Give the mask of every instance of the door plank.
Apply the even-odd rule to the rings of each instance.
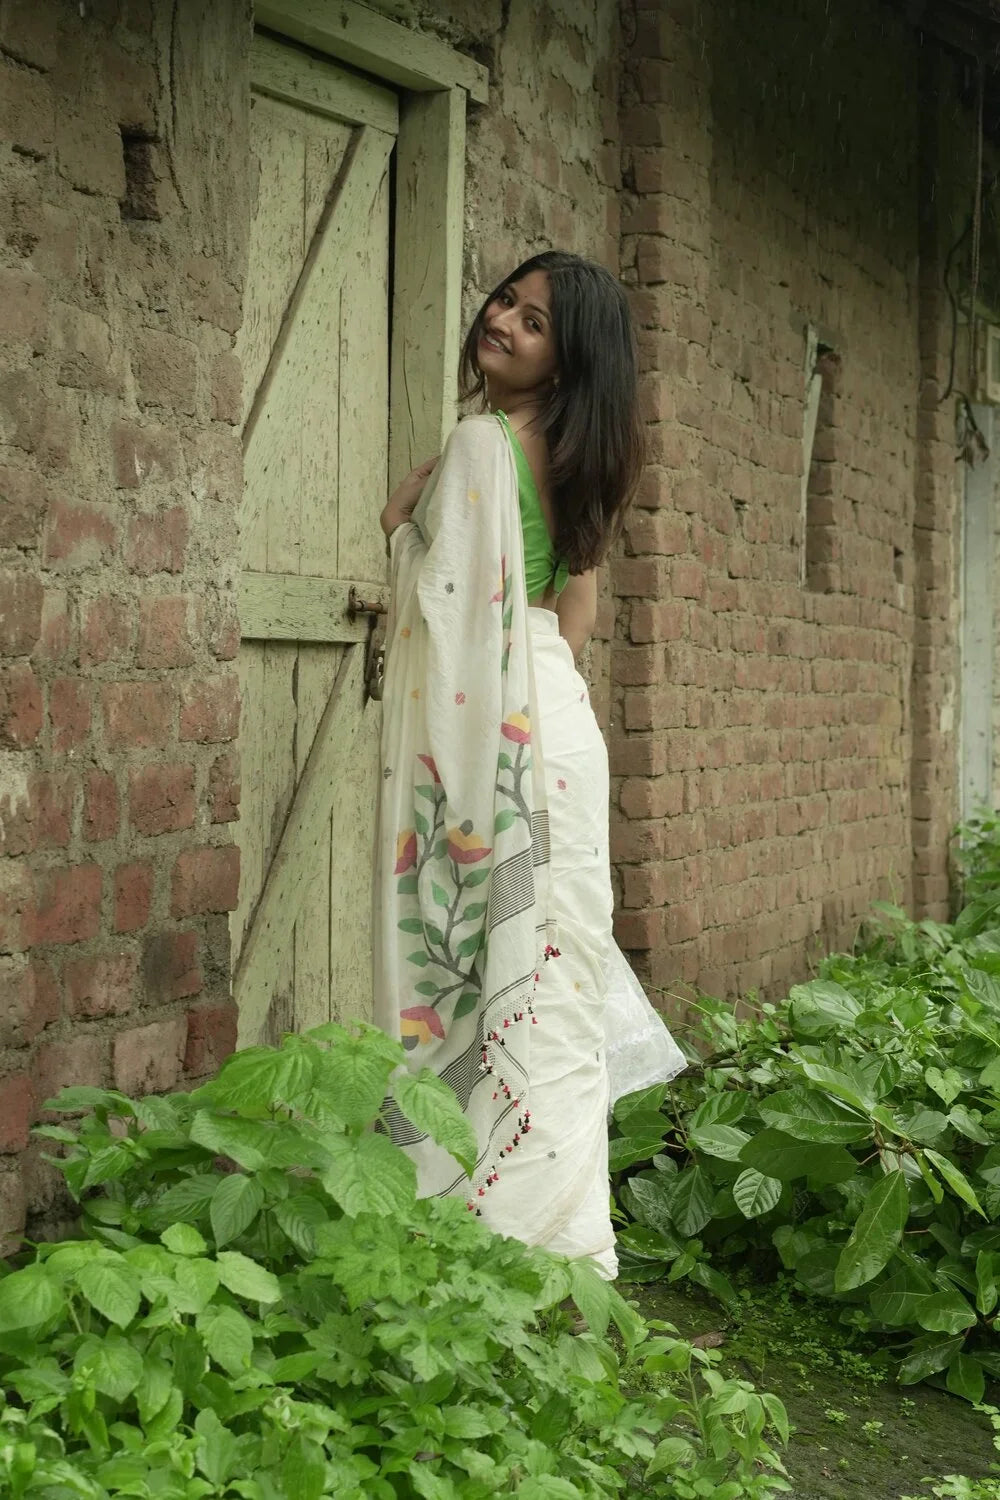
[[[340,285],[359,237],[365,230],[374,197],[385,173],[395,137],[370,126],[361,126],[355,135],[331,190],[287,305],[265,369],[251,401],[243,432],[244,450],[248,449],[268,397],[271,384],[281,363],[299,312],[317,271],[326,271],[323,288],[324,300]]]
[[[254,89],[273,98],[354,124],[369,124],[395,135],[398,129],[398,101],[396,95],[323,60],[292,49],[278,41],[257,33],[253,39],[251,55],[251,81]]]
[[[350,592],[353,587],[365,601],[388,603],[388,590],[385,583],[352,582],[344,579],[245,571],[240,578],[240,614],[242,640],[280,640],[334,644],[365,641],[368,634],[368,615],[350,616],[348,610]]]
[[[309,883],[315,878],[317,861],[328,847],[330,813],[349,769],[361,714],[364,650],[358,643],[346,647],[335,683],[316,732],[235,971],[233,988],[239,1011],[239,1045],[253,1044],[265,1032],[270,1006],[286,955],[290,952],[293,928]],[[344,878],[368,881],[370,870],[346,870]]]
[[[434,91],[455,86],[463,88],[475,102],[487,103],[489,92],[489,70],[438,40],[392,21],[354,0],[283,0],[256,0],[254,13],[257,24],[291,37],[320,52],[331,54],[356,67],[415,91]]]

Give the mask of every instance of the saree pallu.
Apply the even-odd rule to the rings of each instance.
[[[405,1045],[412,1072],[427,1066],[453,1088],[476,1135],[477,1157],[471,1182],[448,1154],[387,1101],[385,1123],[416,1164],[421,1194],[458,1194],[497,1231],[571,1254],[604,1256],[606,1274],[614,1274],[607,1192],[606,1091],[601,1013],[611,902],[607,850],[608,785],[604,745],[553,613],[527,608],[515,466],[506,436],[495,418],[478,416],[458,424],[413,516],[392,535],[392,604],[388,623],[375,888],[375,1020]]]

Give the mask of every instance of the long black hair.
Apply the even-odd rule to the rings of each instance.
[[[506,288],[537,269],[549,275],[558,378],[545,395],[535,420],[546,438],[549,456],[549,473],[556,528],[554,546],[574,574],[583,572],[601,562],[618,534],[641,475],[644,455],[643,425],[638,410],[638,362],[635,335],[623,285],[603,267],[573,254],[555,250],[540,253],[523,262],[488,295],[468,331],[460,358],[460,387],[462,400],[485,399],[486,379],[478,363],[477,350],[488,306]]]

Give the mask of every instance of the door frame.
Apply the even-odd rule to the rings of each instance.
[[[441,451],[456,417],[457,367],[460,338],[464,216],[464,177],[467,98],[483,104],[488,99],[489,77],[487,69],[433,37],[424,36],[352,0],[256,0],[254,24],[362,71],[401,90],[396,176],[390,366],[389,479],[391,487],[416,464]],[[419,195],[412,187],[419,178]]]

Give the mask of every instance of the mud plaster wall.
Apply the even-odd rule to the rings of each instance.
[[[241,493],[240,374],[230,349],[240,318],[248,214],[245,163],[249,10],[240,0],[165,6],[153,0],[100,0],[80,6],[46,0],[4,0],[0,10],[0,694],[0,1243],[28,1217],[52,1213],[52,1181],[27,1133],[43,1101],[65,1084],[112,1085],[133,1093],[168,1089],[211,1071],[233,1043],[227,909],[234,905],[239,862],[232,829],[238,808],[234,515]]]
[[[887,896],[941,916],[947,902],[946,840],[954,806],[954,413],[941,407],[943,330],[936,181],[952,170],[918,108],[955,84],[945,70],[926,81],[914,34],[882,6],[770,3],[765,26],[757,6],[668,0],[654,9],[625,6],[623,274],[636,285],[654,458],[615,576],[619,640],[613,660],[613,771],[617,773],[613,844],[622,879],[618,934],[656,990],[677,993],[695,985],[722,995],[780,988],[806,972],[811,955],[850,941],[871,900]],[[802,521],[806,326],[832,347],[809,478],[809,528]]]

